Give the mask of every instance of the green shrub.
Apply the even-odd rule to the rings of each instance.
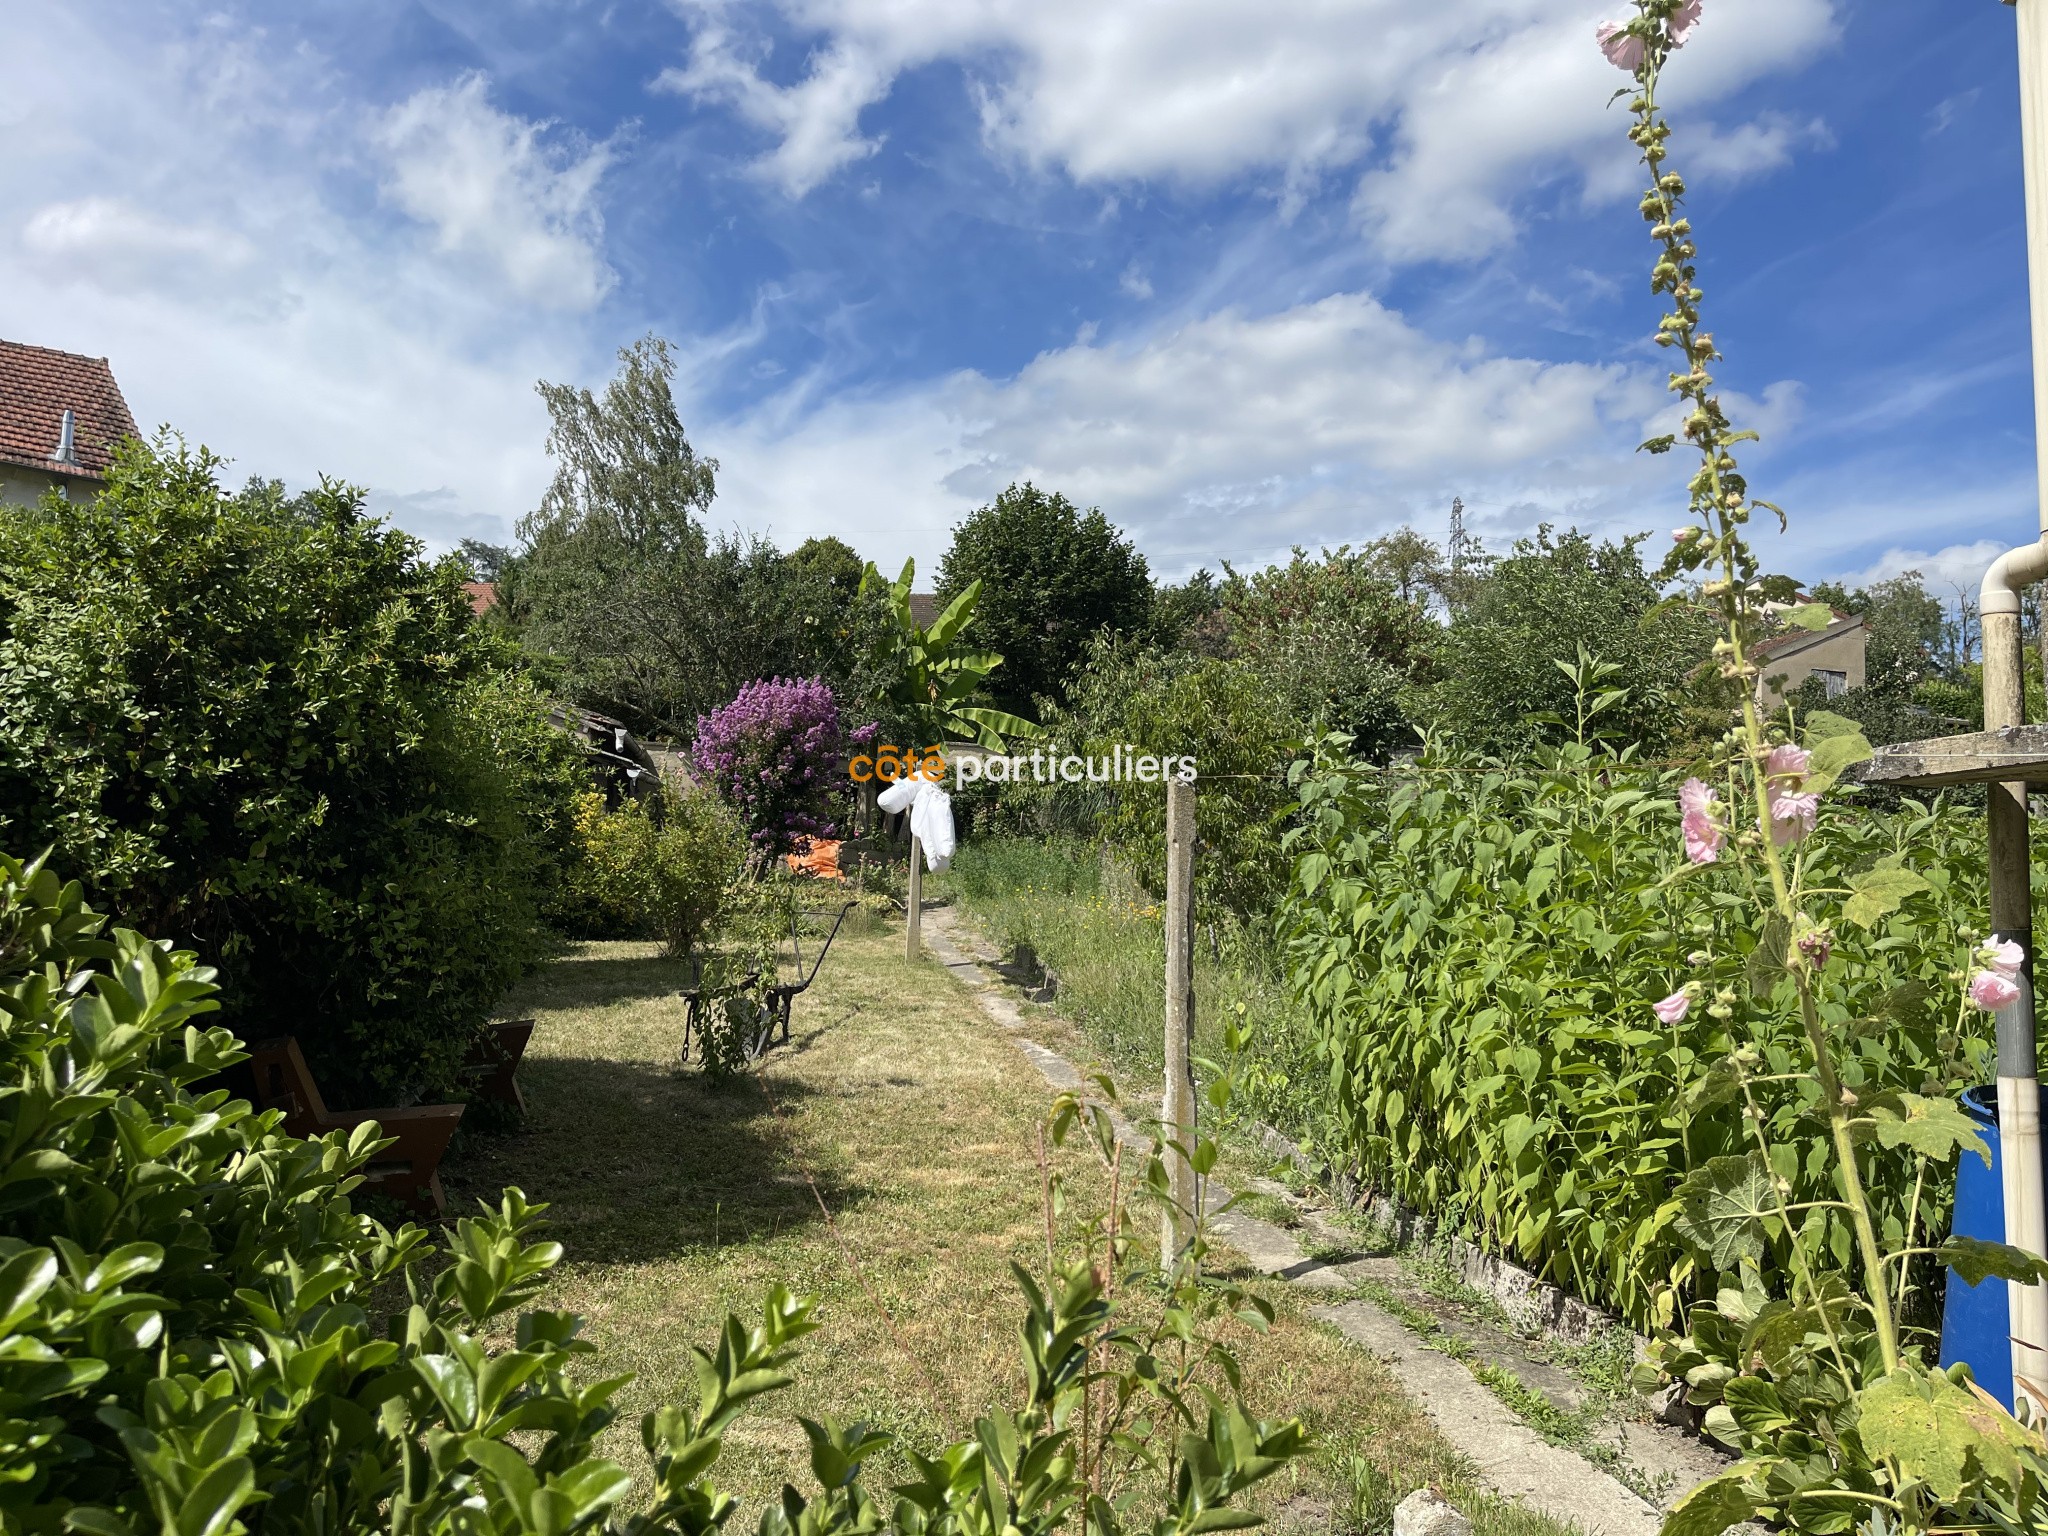
[[[224,495],[212,456],[165,443],[124,449],[94,502],[49,504],[0,517],[0,836],[13,846],[54,847],[62,863],[89,871],[93,899],[139,930],[188,943],[230,969],[224,1019],[269,1032],[288,1019],[326,1090],[344,1102],[447,1088],[488,1009],[537,952],[539,898],[558,882],[580,757],[530,683],[509,673],[510,655],[470,615],[457,562],[422,563],[418,542],[363,514],[361,492],[333,483],[288,502],[271,487]]]
[[[698,950],[717,929],[748,856],[747,835],[735,815],[707,790],[665,791],[650,801],[628,801],[615,810],[607,809],[602,796],[591,792],[577,801],[574,824],[581,849],[554,910],[568,931],[586,937],[651,937],[661,939],[669,956],[681,958]]]
[[[1197,832],[1205,852],[1197,867],[1196,897],[1202,919],[1229,923],[1250,920],[1262,931],[1286,880],[1280,818],[1292,803],[1286,775],[1304,725],[1289,719],[1283,698],[1258,668],[1118,643],[1106,637],[1093,646],[1089,667],[1074,683],[1072,706],[1051,716],[1044,733],[1054,753],[1108,759],[1119,744],[1141,753],[1195,757],[1197,766]],[[1163,893],[1165,862],[1165,788],[1161,783],[1038,783],[1027,773],[1024,779],[1005,783],[985,781],[961,791],[960,811],[974,828],[986,832],[1101,837],[1114,846],[1149,892]]]
[[[737,1510],[709,1481],[726,1431],[751,1404],[786,1385],[795,1343],[814,1328],[809,1304],[774,1286],[752,1328],[730,1317],[714,1349],[695,1352],[695,1398],[642,1418],[651,1489],[638,1511],[624,1507],[635,1480],[595,1449],[629,1376],[603,1375],[575,1315],[531,1307],[562,1250],[536,1238],[539,1209],[508,1189],[497,1209],[457,1222],[435,1255],[422,1228],[387,1229],[348,1200],[377,1144],[373,1126],[303,1142],[209,1081],[241,1059],[231,1034],[199,1024],[216,1005],[212,973],[189,954],[121,929],[105,940],[77,885],[0,857],[0,1379],[0,1524],[10,1531],[118,1536],[336,1536],[373,1531],[405,1536],[713,1536]],[[887,1513],[857,1482],[861,1462],[891,1443],[859,1423],[805,1421],[817,1489],[788,1488],[760,1520],[762,1536],[965,1536],[1002,1529],[1047,1536],[1085,1516],[1091,1534],[1115,1536],[1138,1519],[1090,1494],[1090,1462],[1108,1487],[1145,1488],[1154,1536],[1186,1536],[1252,1522],[1219,1511],[1306,1448],[1300,1423],[1255,1423],[1245,1415],[1219,1328],[1258,1298],[1199,1278],[1200,1238],[1165,1287],[1128,1280],[1119,1292],[1163,1298],[1141,1319],[1106,1299],[1102,1266],[1143,1262],[1126,1241],[1055,1271],[1044,1288],[1024,1275],[1024,1405],[982,1417],[974,1438],[913,1459],[919,1475]],[[1085,1391],[1115,1408],[1089,1435],[1079,1404]],[[1085,1113],[1069,1100],[1050,1129],[1056,1143]],[[1155,1143],[1145,1188],[1162,1181]]]
[[[1749,1149],[1740,1104],[1709,1069],[1739,1046],[1755,1045],[1776,1080],[1756,1090],[1797,1200],[1833,1200],[1826,1123],[1812,1116],[1814,1088],[1796,1010],[1783,1005],[1785,930],[1758,931],[1715,872],[1683,866],[1673,776],[1569,747],[1548,766],[1516,770],[1432,754],[1416,770],[1370,771],[1329,744],[1301,774],[1296,880],[1284,913],[1286,949],[1299,1000],[1320,1034],[1326,1112],[1342,1133],[1332,1151],[1353,1161],[1366,1181],[1643,1327],[1671,1324],[1689,1295],[1714,1295],[1717,1276],[1699,1269],[1681,1235],[1685,1212],[1671,1190],[1686,1171]],[[1959,927],[1973,917],[1984,882],[1981,820],[1943,804],[1908,803],[1895,815],[1842,811],[1803,848],[1817,887],[1884,862],[1917,873],[1928,885],[1874,925],[1872,944],[1839,945],[1828,963],[1830,1028],[1840,1034],[1843,1081],[1863,1098],[1883,1088],[1942,1095],[1982,1080],[1989,1020],[1953,1010]],[[1862,1154],[1887,1243],[1901,1245],[1915,1167],[1909,1151],[1871,1143]],[[1757,1000],[1738,1036],[1706,1007],[1667,1027],[1649,1006],[1687,983]],[[1834,1267],[1850,1263],[1852,1234],[1836,1209],[1811,1213],[1811,1236]],[[1934,1170],[1920,1208],[1926,1230],[1945,1231],[1952,1187]],[[1763,1269],[1784,1276],[1782,1250]]]

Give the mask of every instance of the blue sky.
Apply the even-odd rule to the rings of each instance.
[[[1667,411],[1625,122],[1591,32],[1622,0],[245,0],[218,6],[31,0],[0,12],[0,52],[15,62],[0,118],[0,336],[109,356],[143,422],[167,422],[233,458],[235,475],[344,476],[438,548],[465,534],[505,541],[547,478],[535,378],[602,382],[616,347],[652,329],[676,343],[685,424],[723,469],[715,520],[794,541],[835,532],[881,563],[935,560],[958,516],[1021,477],[1104,507],[1167,574],[1415,525],[1440,536],[1453,494],[1496,549],[1545,520],[1617,534],[1681,521],[1683,465],[1630,453]],[[2036,527],[2012,11],[1990,0],[1707,0],[1703,25],[1669,72],[1676,163],[1691,179],[1710,313],[1735,414],[1766,432],[1753,481],[1794,518],[1773,562],[1809,579],[1918,567],[1958,582]]]

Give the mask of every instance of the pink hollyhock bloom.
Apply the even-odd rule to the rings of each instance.
[[[1801,779],[1809,772],[1810,752],[1788,743],[1775,746],[1769,755],[1766,765],[1767,776],[1772,779]]]
[[[1799,793],[1780,790],[1773,793],[1769,806],[1773,839],[1780,846],[1799,841],[1815,829],[1820,796],[1810,793]]]
[[[1686,857],[1692,864],[1705,864],[1717,862],[1724,834],[1713,815],[1717,802],[1714,790],[1696,777],[1687,779],[1680,789],[1678,799],[1682,814],[1682,832]]]
[[[1685,0],[1669,17],[1667,27],[1671,44],[1674,48],[1683,46],[1700,19],[1703,0]]]
[[[2015,981],[1993,970],[1979,971],[1970,983],[1969,995],[1972,1002],[1985,1011],[1992,1012],[2015,1001],[2020,996],[2020,990]]]
[[[1825,931],[1815,931],[1803,935],[1798,942],[1798,949],[1816,970],[1824,969],[1831,955],[1832,935]]]
[[[1696,526],[1672,530],[1671,536],[1674,544],[1683,544],[1692,540],[1700,531]]]
[[[1596,36],[1600,49],[1609,62],[1631,74],[1641,66],[1646,55],[1646,47],[1643,39],[1625,31],[1621,23],[1605,22],[1596,29]]]
[[[1701,865],[1718,862],[1723,836],[1721,828],[1710,817],[1688,815],[1681,820],[1685,855],[1690,863]]]
[[[1983,948],[1983,953],[1994,970],[2007,979],[2016,977],[2024,963],[2025,958],[2024,949],[2017,941],[2007,940],[1996,943],[1987,943]]]
[[[1691,996],[1685,989],[1681,990],[1652,1005],[1653,1011],[1660,1021],[1668,1025],[1674,1025],[1682,1021],[1688,1014],[1691,1004]]]

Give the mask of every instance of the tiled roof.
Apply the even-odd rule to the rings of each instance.
[[[1848,622],[1854,619],[1855,625],[1861,625],[1862,617],[1847,613],[1839,609],[1830,609],[1832,615],[1829,625],[1819,632],[1796,629],[1788,630],[1768,638],[1752,646],[1749,653],[1753,657],[1771,655],[1783,651],[1802,649],[1805,645],[1843,632],[1852,625]]]
[[[138,435],[136,425],[105,358],[93,358],[0,339],[0,462],[26,465],[53,473],[100,478],[111,461],[111,449],[121,439]],[[74,411],[74,465],[63,465],[51,457],[58,449],[64,410]]]
[[[464,590],[470,602],[473,614],[480,616],[496,605],[497,597],[495,583],[473,581],[463,583]]]

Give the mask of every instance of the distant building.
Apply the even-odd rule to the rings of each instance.
[[[1753,648],[1751,658],[1759,670],[1757,689],[1758,705],[1766,711],[1777,708],[1791,694],[1797,692],[1809,678],[1819,679],[1825,697],[1832,698],[1865,685],[1867,633],[1863,617],[1835,611],[1831,623],[1819,632],[1796,629],[1771,637]]]
[[[69,499],[89,498],[103,481],[117,442],[138,435],[135,422],[106,360],[13,342],[0,341],[0,503],[34,503],[53,487]]]
[[[496,583],[477,580],[462,584],[474,614],[480,617],[497,605]]]

